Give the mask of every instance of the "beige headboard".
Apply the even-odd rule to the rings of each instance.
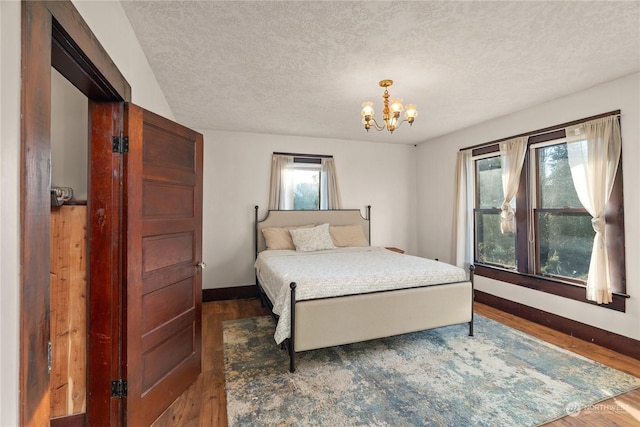
[[[357,209],[323,210],[270,210],[267,215],[263,220],[258,220],[258,206],[255,206],[255,237],[256,243],[255,248],[256,256],[260,252],[266,249],[265,240],[261,228],[270,227],[299,226],[300,225],[329,223],[331,225],[345,225],[360,224],[362,227],[366,238],[370,243],[370,210],[371,206],[367,206],[366,213],[366,218],[363,217],[361,211]]]

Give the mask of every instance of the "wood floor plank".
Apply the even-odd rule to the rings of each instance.
[[[227,427],[226,399],[224,376],[224,360],[222,334],[222,325],[223,321],[269,314],[268,310],[262,307],[257,299],[209,302],[203,304],[203,326],[202,330],[203,370],[197,381],[178,398],[154,423],[154,427],[192,426],[197,427]],[[474,306],[477,313],[541,339],[619,370],[640,377],[640,362],[637,360],[525,320],[477,302]],[[567,416],[546,425],[552,427],[602,427],[606,426],[619,427],[640,427],[640,389],[600,403],[580,412],[577,416]]]

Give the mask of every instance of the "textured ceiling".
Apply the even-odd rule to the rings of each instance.
[[[550,1],[530,2],[419,2],[231,1],[121,1],[177,121],[194,128],[412,144],[640,71],[640,1],[614,2]],[[377,85],[381,79],[394,79],[390,94],[417,105],[419,114],[412,129],[405,124],[390,136],[387,132],[366,132],[361,124],[360,110],[362,101],[373,100],[377,118],[381,114],[382,89]]]

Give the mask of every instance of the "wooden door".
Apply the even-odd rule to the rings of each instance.
[[[90,103],[91,131],[91,187],[90,226],[91,246],[89,399],[88,420],[90,425],[111,425],[148,426],[196,379],[201,370],[201,317],[202,173],[203,135],[131,104]],[[119,154],[115,148],[120,132],[129,145]]]
[[[124,203],[126,235],[125,262],[126,300],[126,326],[125,331],[126,353],[125,377],[127,381],[126,420],[129,426],[146,426],[154,420],[194,381],[201,371],[201,279],[200,270],[202,239],[202,169],[203,139],[198,133],[131,104],[125,105],[125,134],[128,138],[129,150],[124,156]]]

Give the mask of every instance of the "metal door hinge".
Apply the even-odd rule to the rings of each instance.
[[[111,382],[111,397],[113,397],[122,398],[127,396],[127,381],[125,380],[119,379]]]
[[[52,342],[49,340],[47,344],[47,360],[48,372],[51,372],[52,368]]]
[[[113,136],[112,141],[112,152],[117,153],[127,153],[129,150],[129,144],[128,137],[120,135],[121,136]]]

